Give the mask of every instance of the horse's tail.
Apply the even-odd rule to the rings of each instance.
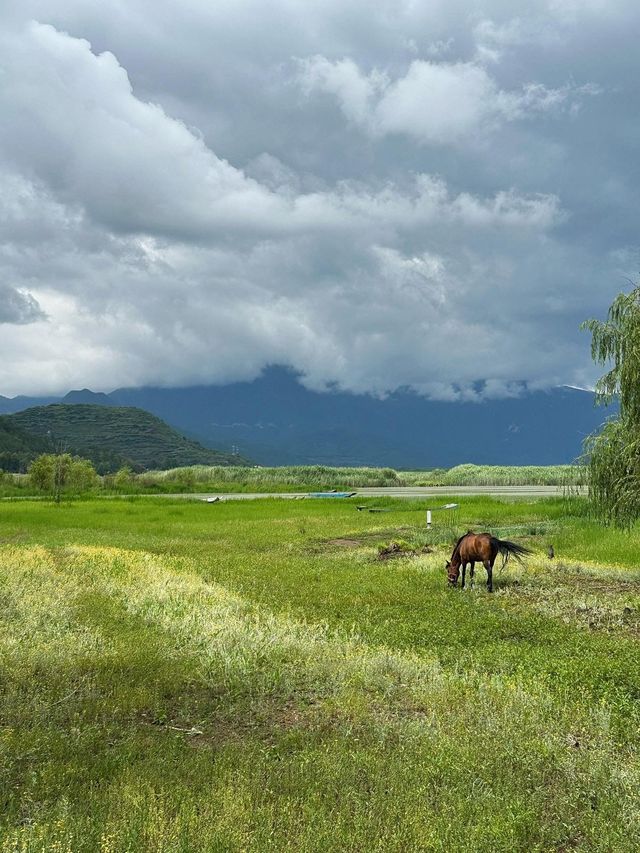
[[[506,565],[510,557],[513,556],[518,562],[522,564],[522,557],[534,553],[529,549],[516,543],[506,540],[494,539],[499,552],[503,558],[502,568]]]

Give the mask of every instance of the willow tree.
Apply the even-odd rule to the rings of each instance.
[[[596,403],[608,404],[615,399],[619,402],[619,415],[607,421],[600,432],[589,437],[585,445],[589,468],[590,499],[594,508],[602,519],[621,527],[630,527],[640,516],[640,285],[628,293],[619,294],[610,306],[606,321],[591,319],[581,325],[592,333],[591,354],[596,363],[610,368],[596,384]]]

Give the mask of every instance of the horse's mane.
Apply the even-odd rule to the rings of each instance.
[[[451,560],[454,557],[463,539],[467,536],[473,532],[469,530],[458,539],[455,545],[451,555]]]

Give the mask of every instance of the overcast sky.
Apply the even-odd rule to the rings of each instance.
[[[603,317],[613,297],[640,271],[640,96],[640,7],[636,0],[306,0],[113,0],[98,5],[81,0],[0,2],[0,394],[60,392],[84,386],[107,391],[120,386],[215,384],[254,378],[267,364],[287,364],[302,372],[306,386],[379,393],[407,385],[440,400],[516,393],[523,382],[534,388],[563,384],[590,385],[597,373],[590,360],[588,335],[577,327],[588,316]]]

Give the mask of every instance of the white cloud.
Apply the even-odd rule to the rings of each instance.
[[[440,143],[461,142],[470,135],[475,136],[505,111],[502,103],[504,97],[484,69],[469,63],[436,63],[417,60],[410,65],[406,76],[395,81],[385,92],[376,109],[376,125],[380,133],[406,133],[422,141]]]
[[[218,227],[247,227],[273,216],[278,203],[266,189],[211,152],[200,138],[178,121],[168,116],[160,106],[143,102],[134,96],[127,74],[111,53],[93,54],[87,41],[74,38],[34,21],[18,32],[9,32],[3,37],[1,65],[4,82],[0,103],[4,115],[0,143],[10,163],[52,187],[61,201],[81,204],[94,219],[116,230],[162,233],[172,236],[205,235]]]
[[[304,91],[309,94],[315,90],[332,94],[337,97],[342,110],[349,120],[357,124],[368,125],[375,100],[390,84],[386,75],[375,70],[368,75],[362,74],[355,62],[349,59],[332,62],[321,56],[315,56],[301,61],[301,80]]]
[[[467,145],[476,144],[479,138],[505,123],[530,118],[540,113],[557,111],[565,106],[572,106],[583,95],[597,93],[597,87],[566,85],[551,89],[540,83],[529,82],[517,90],[502,90],[483,65],[477,62],[439,62],[416,60],[411,63],[405,75],[392,80],[382,71],[375,69],[368,74],[362,73],[353,61],[347,59],[331,62],[321,55],[301,61],[301,84],[307,95],[317,90],[335,95],[343,112],[348,119],[374,135],[405,134],[425,143]]]
[[[559,45],[564,37],[552,15],[537,16],[534,14],[527,17],[513,17],[498,23],[491,19],[482,19],[475,25],[473,33],[476,44],[476,59],[480,62],[487,62],[491,64],[499,63],[506,51],[511,51],[524,45],[533,44],[547,48]]]

